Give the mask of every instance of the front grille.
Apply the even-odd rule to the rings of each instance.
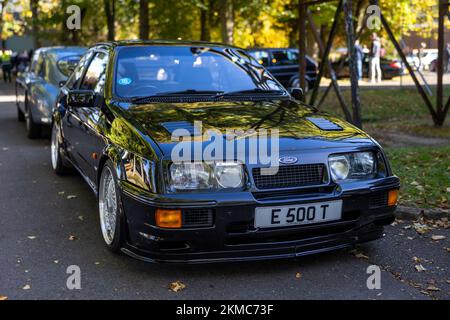
[[[371,195],[370,198],[369,204],[370,208],[374,208],[385,207],[387,206],[387,192],[378,192]]]
[[[183,227],[209,227],[213,225],[213,211],[209,209],[187,209],[183,211]]]
[[[325,165],[321,164],[307,164],[305,165],[298,165],[280,166],[277,173],[272,175],[264,175],[260,168],[255,168],[252,170],[253,178],[255,185],[258,189],[263,189],[286,188],[317,185],[323,184],[324,182]]]

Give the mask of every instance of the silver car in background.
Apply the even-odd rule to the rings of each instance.
[[[78,63],[81,57],[87,49],[83,47],[47,47],[38,49],[34,52],[30,66],[22,73],[18,74],[15,85],[16,99],[18,118],[19,121],[26,121],[27,135],[31,140],[41,136],[44,128],[51,125],[52,110],[59,91],[60,86],[64,84]]]

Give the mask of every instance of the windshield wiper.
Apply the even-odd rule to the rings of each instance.
[[[149,99],[155,98],[168,97],[187,95],[211,95],[215,96],[220,95],[224,93],[223,91],[207,90],[200,90],[189,89],[185,90],[177,91],[165,92],[161,92],[153,95],[143,96],[132,97],[130,98],[132,102],[136,103],[143,102]]]
[[[209,94],[213,95],[216,94],[216,95],[225,93],[223,92],[225,91],[209,90],[202,90],[189,89],[185,90],[168,92],[164,92],[158,93],[154,96],[161,96],[180,95],[189,95],[193,94],[194,95]]]
[[[256,88],[255,89],[243,90],[227,92],[218,95],[215,97],[219,97],[234,96],[244,94],[254,94],[259,95],[264,94],[268,94],[275,95],[273,94],[280,95],[285,95],[285,91],[281,90],[267,89],[269,90],[264,89]]]

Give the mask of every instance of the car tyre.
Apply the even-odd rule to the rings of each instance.
[[[53,123],[52,127],[51,136],[51,160],[53,171],[58,175],[63,175],[67,173],[69,169],[65,164],[64,161],[63,157],[61,155],[61,145],[60,143],[61,139],[59,125],[58,127],[57,123]]]
[[[20,122],[24,122],[25,120],[25,115],[19,107],[18,105],[17,107],[17,111],[18,121]]]
[[[125,218],[122,205],[122,201],[120,196],[120,192],[117,175],[112,163],[109,159],[105,164],[102,171],[99,184],[99,195],[98,199],[100,222],[100,226],[103,238],[106,245],[109,250],[115,253],[119,252],[125,242]]]
[[[25,101],[25,111],[26,109],[25,117],[27,132],[27,137],[30,139],[36,139],[40,137],[41,137],[42,130],[42,126],[34,121],[33,116],[31,110],[28,105],[28,101],[26,96]]]
[[[293,88],[300,88],[300,79],[298,78],[294,78],[291,82],[290,87]],[[309,83],[307,82],[305,90],[304,94],[305,92],[306,94],[309,90]]]

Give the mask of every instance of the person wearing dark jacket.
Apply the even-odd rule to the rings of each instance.
[[[356,64],[357,68],[358,80],[361,80],[363,76],[363,72],[362,67],[364,55],[363,49],[360,44],[359,40],[358,39],[355,43],[355,47],[354,45],[356,56]]]

